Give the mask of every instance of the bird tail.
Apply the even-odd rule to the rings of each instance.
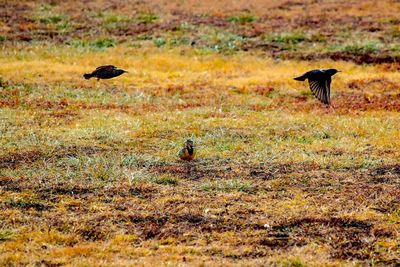
[[[306,77],[307,76],[304,75],[294,78],[294,80],[301,81],[305,81]]]
[[[82,76],[86,79],[90,79],[92,76],[92,74],[85,74]]]

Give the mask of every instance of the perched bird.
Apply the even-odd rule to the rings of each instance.
[[[184,144],[182,148],[181,149],[178,154],[180,159],[182,160],[189,161],[193,160],[195,155],[194,147],[194,143],[192,140],[188,139]]]
[[[97,78],[98,80],[101,79],[108,79],[116,77],[121,75],[127,71],[118,68],[112,65],[106,65],[104,66],[100,66],[95,69],[92,73],[88,74],[84,74],[83,76],[85,79],[89,79],[93,77]]]
[[[323,103],[330,106],[330,92],[331,76],[335,75],[340,70],[334,69],[315,69],[317,70],[312,70],[305,73],[301,76],[294,78],[295,80],[302,81],[308,80],[310,88],[314,96]]]

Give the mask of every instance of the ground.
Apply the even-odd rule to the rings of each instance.
[[[334,266],[359,265],[398,266],[400,262],[400,32],[399,23],[400,3],[396,1],[242,1],[110,1],[95,0],[91,1],[0,1],[0,230],[0,265],[61,266],[65,265],[230,266],[272,265],[277,266]],[[332,107],[326,107],[312,96],[307,84],[292,79],[308,70],[322,67],[333,67],[343,71],[332,78]],[[113,64],[130,72],[111,80],[84,80],[81,75],[103,64]],[[189,163],[179,161],[177,153],[187,138],[192,138],[196,146],[196,159]]]

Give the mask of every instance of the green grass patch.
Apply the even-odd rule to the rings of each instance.
[[[203,39],[205,43],[204,48],[202,48],[206,50],[215,52],[230,53],[240,50],[242,45],[246,42],[246,38],[235,34],[224,32],[220,32],[216,31],[218,32],[212,32],[209,34],[205,34],[201,36],[201,39]]]
[[[164,175],[157,177],[153,176],[152,181],[157,184],[164,185],[170,185],[175,186],[179,184],[179,180],[176,178],[172,176],[168,175]]]
[[[292,44],[290,45],[298,44],[300,43],[308,40],[308,38],[306,34],[302,32],[289,32],[285,33],[282,33],[271,36],[270,35],[267,39],[271,41],[276,43],[287,44]]]
[[[0,229],[0,241],[6,241],[12,239],[12,238],[14,235],[14,233],[12,231],[4,229]]]
[[[148,14],[141,14],[136,17],[136,21],[139,23],[144,24],[150,24],[155,23],[158,19],[159,21],[159,16],[155,14],[151,13],[146,13]]]
[[[108,12],[104,12],[99,14],[103,22],[103,26],[107,29],[127,29],[127,28],[132,21],[132,20],[129,16],[113,13]]]
[[[242,192],[252,194],[256,192],[256,188],[252,183],[245,181],[244,181],[237,179],[232,179],[230,180],[220,180],[211,182],[207,182],[201,185],[201,190],[209,192],[211,191],[230,192]]]
[[[346,45],[343,49],[344,52],[355,54],[361,54],[376,53],[380,50],[382,46],[381,43],[377,42],[366,42],[368,43],[356,44]]]
[[[62,15],[50,15],[52,16],[43,17],[38,19],[40,23],[49,24],[56,24],[67,19],[67,17]]]
[[[164,38],[160,38],[162,37],[158,38],[157,38],[153,40],[154,45],[159,48],[160,48],[166,45],[167,43],[166,39]]]
[[[232,23],[238,23],[243,24],[256,22],[258,18],[255,16],[251,14],[239,14],[241,15],[229,16],[227,20]]]
[[[110,38],[102,38],[104,39],[99,39],[94,41],[90,43],[90,46],[97,49],[103,49],[111,47],[115,47],[116,45],[116,41],[114,39]]]

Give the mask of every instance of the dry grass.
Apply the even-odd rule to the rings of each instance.
[[[262,50],[211,50],[204,46],[155,46],[153,40],[136,43],[118,40],[113,47],[94,48],[75,24],[107,4],[99,0],[89,3],[82,12],[73,13],[82,6],[78,3],[66,9],[60,1],[41,10],[36,2],[10,3],[10,10],[20,8],[20,17],[38,16],[30,25],[26,20],[23,25],[35,28],[39,23],[74,21],[73,30],[66,32],[66,36],[85,39],[89,46],[69,45],[48,37],[28,43],[13,38],[10,31],[0,54],[0,265],[39,265],[48,266],[81,265],[251,266],[258,265],[291,266],[336,266],[359,265],[398,266],[400,256],[400,141],[400,76],[397,63],[361,65],[356,62],[309,58],[298,60],[268,57]],[[247,8],[261,21],[265,21],[269,10],[278,11],[270,22],[301,15],[305,2],[279,1],[260,6],[261,1],[239,1],[222,12],[225,2],[214,2],[216,14],[209,14],[218,30],[248,30],[246,24],[236,27],[218,24],[217,18],[244,21],[252,19],[239,14]],[[322,18],[326,10],[349,5],[344,14],[336,14],[327,20],[360,17],[359,30],[369,38],[364,26],[365,20],[387,26],[381,19],[392,17],[399,4],[392,1],[379,2],[381,13],[374,12],[370,1],[348,2],[323,2],[317,11],[317,24],[324,32],[330,29]],[[167,33],[168,38],[177,36],[160,26],[172,21],[185,22],[185,11],[192,20],[211,7],[187,1],[178,8],[174,2],[143,1],[137,10],[148,15],[152,12],[160,17],[155,23],[152,17],[139,17],[146,26],[158,24],[152,34]],[[306,84],[291,79],[307,70],[320,67],[334,67],[344,71],[334,77],[332,85],[333,108],[325,108],[311,96]],[[130,72],[115,79],[104,81],[84,80],[81,75],[102,64],[115,64]],[[194,139],[197,149],[196,160],[189,165],[178,161],[177,151],[188,137]],[[128,17],[132,6],[108,1],[113,6],[109,10]],[[108,12],[105,19],[110,23],[126,23],[126,17],[113,18]],[[66,17],[49,17],[53,10],[66,12]],[[127,35],[109,29],[112,37],[124,39]],[[2,27],[13,24],[11,16]],[[320,2],[311,1],[307,5],[314,6]],[[48,24],[45,32],[54,30]],[[107,25],[96,28],[103,32]]]
[[[2,90],[0,166],[1,170],[2,240],[2,263],[89,264],[100,261],[106,264],[206,263],[254,265],[266,261],[280,265],[307,264],[342,264],[349,261],[393,263],[398,256],[399,152],[398,103],[390,108],[362,98],[365,92],[384,99],[398,99],[398,89],[380,84],[399,83],[398,73],[375,66],[360,66],[343,62],[277,62],[242,53],[233,55],[201,54],[191,50],[175,51],[133,49],[122,46],[101,52],[81,52],[75,49],[56,47],[30,46],[19,48],[19,52],[12,57],[10,48],[5,49],[0,63],[3,81],[7,81]],[[337,109],[326,109],[308,95],[306,85],[293,82],[290,78],[307,69],[324,65],[337,66],[344,71],[333,82],[333,102]],[[129,70],[129,74],[110,81],[83,81],[80,74],[103,62],[114,63]],[[177,160],[176,153],[185,137],[193,137],[198,147],[198,159],[193,163],[191,175],[187,175],[187,167]],[[347,96],[361,96],[357,105],[368,107],[368,111],[344,105]]]

